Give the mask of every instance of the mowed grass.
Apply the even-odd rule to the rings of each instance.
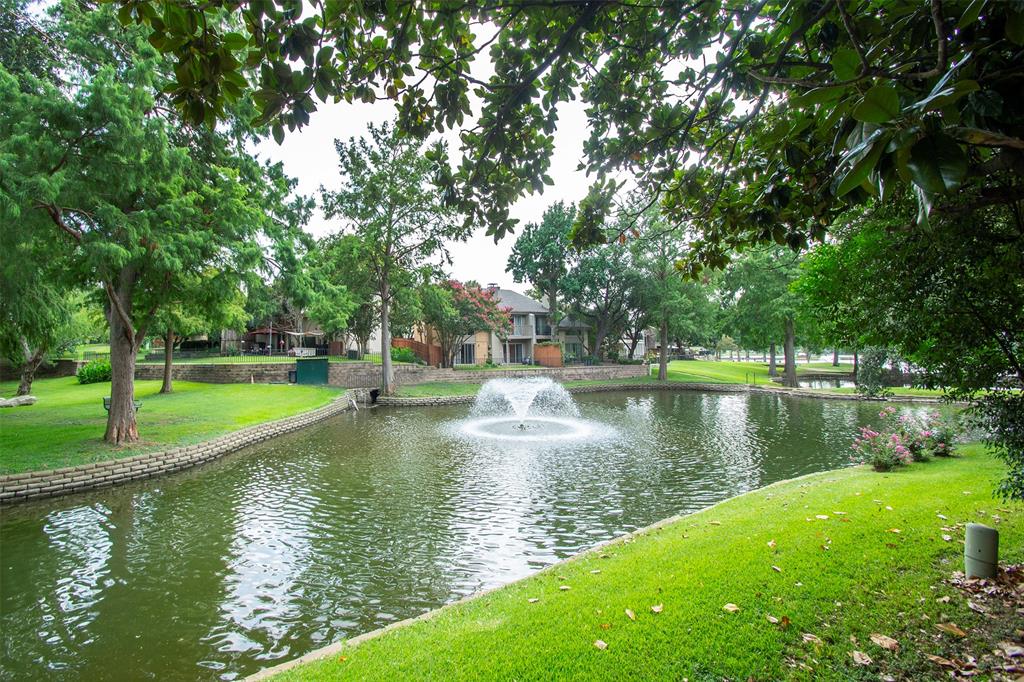
[[[279,681],[433,679],[740,680],[752,679],[877,680],[883,674],[902,679],[941,679],[947,674],[926,655],[952,656],[957,652],[981,653],[992,648],[994,622],[970,609],[966,598],[944,581],[962,567],[963,522],[999,523],[1002,562],[1024,561],[1024,512],[1020,504],[999,504],[990,494],[1004,467],[978,447],[968,447],[963,457],[916,464],[896,473],[880,474],[863,467],[823,473],[764,488],[674,521],[626,541],[599,548],[482,597],[443,609],[433,617],[392,631],[275,677]],[[888,652],[870,641],[873,632],[896,638],[900,650]],[[968,633],[963,640],[934,628],[951,621]],[[868,667],[855,664],[850,654],[857,649],[874,659]]]
[[[102,441],[107,417],[101,399],[110,394],[110,383],[79,385],[74,377],[35,380],[32,392],[39,400],[35,405],[0,409],[0,474],[48,469],[134,455],[151,450],[197,442],[251,425],[296,414],[325,405],[340,393],[342,389],[310,386],[254,384],[208,384],[177,381],[172,394],[160,395],[160,381],[135,381],[135,396],[144,403],[138,414],[139,433],[142,441],[130,447],[111,447]],[[17,382],[2,382],[0,392],[5,398],[13,395]]]

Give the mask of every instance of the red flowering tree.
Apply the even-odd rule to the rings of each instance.
[[[422,296],[422,305],[424,321],[433,331],[441,348],[443,366],[452,367],[458,350],[479,331],[492,332],[504,337],[509,333],[511,326],[510,308],[499,305],[492,292],[474,285],[466,285],[455,279],[427,287]]]

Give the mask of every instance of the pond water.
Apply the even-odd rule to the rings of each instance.
[[[415,615],[479,590],[511,581],[603,541],[677,513],[688,512],[778,480],[846,465],[855,428],[877,419],[877,405],[766,395],[684,393],[598,393],[577,398],[579,424],[589,425],[581,438],[513,438],[495,426],[481,436],[464,427],[470,406],[369,410],[343,415],[186,473],[101,492],[5,509],[0,524],[0,622],[3,679],[162,680],[235,679],[325,645]]]

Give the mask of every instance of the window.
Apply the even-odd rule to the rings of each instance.
[[[524,351],[524,344],[520,343],[508,343],[508,357],[507,362],[512,363],[523,363],[525,358]]]
[[[475,355],[475,350],[476,348],[475,343],[466,343],[461,346],[456,358],[456,364],[460,364],[469,365],[476,364]]]
[[[528,324],[528,315],[513,315],[512,317],[513,325],[512,336],[531,336]]]
[[[564,353],[567,358],[577,358],[581,357],[583,352],[581,343],[564,343]]]
[[[549,321],[548,316],[544,315],[537,315],[535,318],[535,324],[536,334],[540,336],[551,336],[551,327]]]

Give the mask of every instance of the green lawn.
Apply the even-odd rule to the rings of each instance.
[[[630,540],[600,548],[482,597],[444,609],[434,617],[392,631],[283,674],[280,680],[504,679],[668,680],[771,679],[876,680],[884,674],[900,679],[942,679],[947,673],[926,656],[979,656],[1013,631],[1015,615],[990,611],[994,618],[972,611],[963,595],[945,582],[961,565],[964,522],[999,523],[1003,562],[1024,561],[1024,508],[994,501],[991,492],[1004,467],[978,447],[970,447],[964,457],[915,464],[897,473],[879,474],[862,467],[819,474],[765,488],[680,519]],[[889,651],[870,641],[875,632],[898,640],[898,651]],[[963,639],[935,628],[950,621],[967,632]],[[852,660],[853,650],[867,654],[873,661],[863,667]]]
[[[209,384],[178,381],[174,385],[174,394],[159,395],[160,381],[136,381],[136,398],[144,401],[138,416],[141,443],[133,447],[113,448],[102,442],[106,419],[101,399],[110,393],[109,383],[79,385],[74,377],[36,380],[32,392],[40,401],[33,405],[0,410],[0,474],[54,468],[134,455],[144,451],[197,442],[254,424],[300,413],[326,404],[341,392],[336,388],[288,385],[246,384]],[[14,393],[16,382],[2,382],[0,392],[6,398]]]

